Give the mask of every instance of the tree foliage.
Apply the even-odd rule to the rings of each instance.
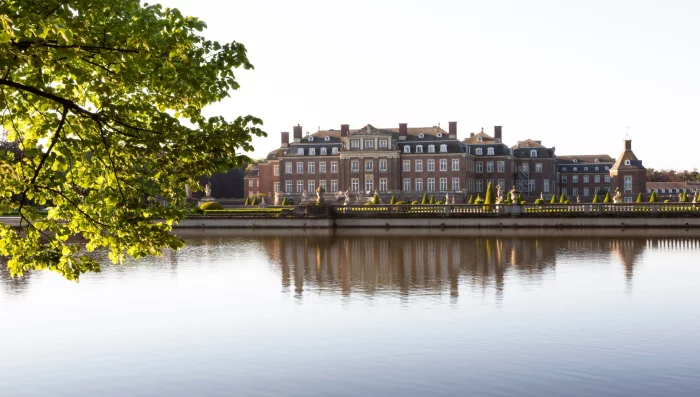
[[[99,265],[90,253],[97,248],[108,248],[112,262],[161,252],[165,248],[179,248],[183,243],[170,233],[172,225],[186,216],[185,184],[196,187],[199,176],[229,169],[249,161],[242,153],[251,150],[251,137],[265,135],[257,126],[262,121],[252,116],[241,116],[231,122],[220,116],[205,118],[201,109],[226,97],[239,86],[233,73],[236,68],[252,69],[244,45],[234,42],[221,44],[201,37],[206,23],[159,5],[142,4],[137,0],[5,0],[0,3],[0,121],[11,142],[17,142],[22,154],[19,159],[7,152],[0,153],[1,213],[18,212],[22,224],[18,230],[0,224],[0,255],[7,257],[12,275],[35,269],[52,269],[72,280],[87,271],[99,271]],[[83,248],[67,238],[79,235],[86,244]],[[48,207],[47,213],[37,207]]]

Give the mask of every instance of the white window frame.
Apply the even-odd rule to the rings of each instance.
[[[404,172],[410,172],[411,166],[411,161],[409,160],[404,160],[403,163],[403,168],[402,168]]]
[[[415,178],[414,181],[415,190],[419,192],[422,192],[423,190],[423,178]]]
[[[446,192],[447,190],[447,178],[440,178],[439,182],[440,184],[440,191],[442,192]]]
[[[479,161],[475,163],[475,172],[480,173],[484,172],[483,171],[483,162]]]
[[[371,159],[366,159],[364,160],[365,164],[365,172],[373,172],[374,170],[374,166],[373,168],[374,161]]]
[[[442,153],[446,153],[447,151],[447,145],[445,144],[441,144],[440,147],[440,152]]]
[[[453,176],[452,181],[452,186],[451,184],[452,191],[459,191],[460,179],[458,178],[454,178]]]
[[[289,180],[285,182],[285,192],[288,193],[292,193],[293,185],[291,180]]]
[[[427,160],[427,171],[430,172],[434,172],[435,170],[435,161],[434,159],[431,159]]]
[[[302,161],[296,163],[296,173],[299,174],[303,174],[304,172],[304,166]]]
[[[331,164],[331,173],[337,173],[338,171],[338,162],[336,161],[332,161]]]
[[[428,145],[428,153],[435,153],[435,145]]]
[[[435,178],[428,178],[427,181],[427,190],[430,192],[435,191]]]
[[[479,148],[475,149],[475,155],[483,155],[483,150],[482,148]]]
[[[292,162],[286,162],[285,165],[285,174],[292,174],[293,170],[293,166]]]
[[[411,153],[410,146],[408,145],[404,145],[403,148],[403,153]]]
[[[319,173],[322,174],[323,174],[327,172],[326,162],[324,160],[323,162],[319,162]]]
[[[439,172],[440,170],[442,172],[447,171],[447,159],[440,159],[439,162]]]
[[[382,172],[386,172],[387,170],[387,166],[388,162],[387,159],[379,159],[379,171]]]
[[[530,149],[530,157],[533,158],[539,157],[537,155],[537,151],[536,149],[532,149],[531,151]]]
[[[360,172],[359,171],[359,160],[351,160],[351,172],[356,173]]]
[[[495,151],[493,147],[489,147],[488,149],[487,147],[487,155],[494,155],[495,153]]]
[[[403,190],[407,192],[409,192],[411,189],[411,182],[410,178],[404,178],[403,183]]]
[[[312,156],[316,154],[315,152],[315,148],[309,148],[309,155]]]
[[[492,161],[488,161],[486,164],[486,172],[489,173],[493,173],[494,171],[494,162]]]
[[[415,160],[415,172],[423,172],[423,161],[421,160]]]
[[[308,162],[307,165],[307,173],[310,174],[315,174],[315,162]]]
[[[459,171],[459,159],[452,159],[452,170],[455,171]]]
[[[337,192],[338,190],[338,181],[336,180],[331,180],[331,192]]]

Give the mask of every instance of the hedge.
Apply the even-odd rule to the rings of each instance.
[[[212,201],[213,202],[207,202],[201,205],[200,205],[199,209],[206,211],[217,210],[224,210],[224,208],[220,203]]]

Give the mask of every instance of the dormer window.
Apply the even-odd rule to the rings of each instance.
[[[595,171],[599,171],[599,167],[597,165],[595,168]]]
[[[577,167],[573,167],[573,171],[576,172],[577,172]]]
[[[478,148],[475,150],[475,154],[478,155],[483,155],[483,150],[482,148]]]
[[[439,138],[443,137],[442,136],[442,133],[437,133],[436,137],[437,136]]]
[[[584,167],[584,171],[588,171],[589,170],[588,167]]]
[[[566,172],[567,171],[567,167],[563,167],[562,170],[562,172]]]
[[[594,162],[595,160],[595,163],[598,163],[600,161],[599,158],[595,158]]]
[[[406,153],[411,153],[410,146],[406,145],[403,148],[403,152]]]
[[[424,138],[424,134],[422,133],[420,133],[419,136],[419,138]]]
[[[482,138],[481,136],[476,139],[481,142],[482,140],[483,142],[483,136]]]
[[[324,156],[327,155],[327,149],[324,147],[320,149],[320,155]]]
[[[630,160],[626,160],[625,163],[625,165],[631,165],[631,161]]]
[[[337,147],[333,147],[332,149],[332,153],[333,155],[337,155],[338,153],[338,149]]]
[[[530,153],[530,157],[534,158],[537,157],[537,150],[531,150]]]
[[[435,151],[435,145],[428,145],[428,153],[434,153]]]
[[[297,151],[297,155],[303,156],[304,154],[304,149],[302,148],[298,148]]]
[[[417,145],[416,148],[416,153],[423,153],[423,146],[421,145]]]
[[[313,156],[314,154],[315,156],[315,148],[310,148],[309,151],[309,155]]]
[[[443,153],[447,152],[447,145],[445,144],[441,144],[440,147],[440,152]]]
[[[314,139],[314,137],[313,136],[309,136],[308,139],[308,141],[312,142]]]
[[[488,148],[487,149],[487,155],[494,155],[494,148],[490,147]]]
[[[330,142],[330,136],[327,136],[323,139],[328,142],[329,140]]]
[[[374,140],[373,140],[368,139],[364,141],[364,144],[365,148],[373,148],[374,146]]]
[[[605,166],[605,169],[606,171],[609,170],[609,166]]]
[[[576,159],[574,159],[573,162],[576,163],[579,161]]]
[[[351,140],[351,148],[360,148],[360,141],[356,139],[355,140]]]

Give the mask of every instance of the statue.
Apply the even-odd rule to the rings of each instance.
[[[308,194],[306,189],[304,190],[303,190],[301,198],[301,203],[304,203],[307,199]]]
[[[446,192],[445,199],[444,203],[447,204],[449,204],[449,194],[450,193]]]
[[[694,195],[692,201],[693,204],[697,203],[698,199],[698,189],[695,189]]]
[[[621,203],[624,201],[622,195],[619,190],[619,187],[616,187],[616,192],[614,197],[613,198],[613,202],[616,203]]]
[[[678,194],[679,202],[683,202],[683,193],[680,193]]]
[[[545,201],[544,196],[542,191],[540,194],[540,199],[543,203]]]
[[[455,200],[454,195],[451,199],[451,204],[454,205],[455,204]]]
[[[500,184],[497,184],[496,187],[496,204],[500,204],[503,202],[502,191]]]
[[[323,204],[324,201],[323,194],[325,191],[326,190],[322,188],[324,187],[319,186],[316,190],[317,198],[317,202],[316,200],[317,205],[319,205]]]
[[[208,182],[205,186],[205,197],[209,198],[210,196],[211,198],[211,184],[209,183]]]
[[[580,196],[577,196],[576,198],[576,202],[578,203],[582,202],[580,200]]]
[[[512,189],[510,192],[510,198],[513,204],[517,204],[518,202],[518,195],[515,187],[514,185]]]
[[[185,184],[185,188],[186,196],[187,199],[191,199],[192,197],[192,191],[189,185],[190,184]]]

